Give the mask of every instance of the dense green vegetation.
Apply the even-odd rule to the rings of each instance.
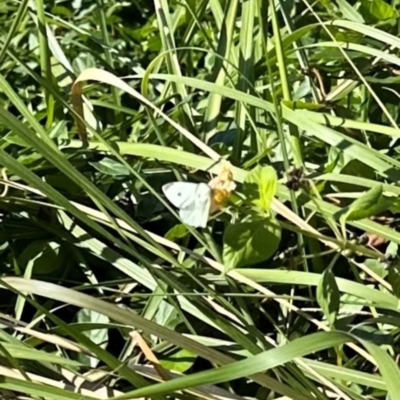
[[[69,399],[153,398],[208,399],[400,399],[399,341],[400,233],[396,231],[400,173],[399,121],[400,79],[400,0],[189,0],[175,1],[3,0],[0,4],[0,210],[1,214],[0,271],[0,398]],[[163,193],[162,186],[173,181],[214,182],[213,203],[219,195],[222,205],[211,214],[205,229],[187,226]],[[190,212],[207,212],[203,202]]]

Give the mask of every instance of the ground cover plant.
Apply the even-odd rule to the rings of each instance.
[[[9,399],[196,399],[400,399],[400,372],[398,368],[400,271],[398,256],[399,137],[400,5],[399,0],[245,0],[119,1],[3,0],[0,4],[0,215],[0,398]],[[194,182],[168,195],[171,182]],[[200,201],[196,194],[200,186],[207,195]],[[187,203],[175,198],[184,195]]]

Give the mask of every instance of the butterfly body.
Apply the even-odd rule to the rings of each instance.
[[[166,197],[173,205],[179,209],[179,214],[183,222],[188,225],[194,227],[206,227],[209,218],[211,203],[212,189],[205,183],[177,182],[174,182],[163,185],[162,189]]]

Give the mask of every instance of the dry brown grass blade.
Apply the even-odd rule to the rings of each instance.
[[[170,378],[169,372],[163,368],[159,361],[139,332],[135,331],[129,332],[129,334],[135,346],[139,346],[144,356],[146,357],[147,361],[151,363],[159,375],[163,380],[169,380]]]

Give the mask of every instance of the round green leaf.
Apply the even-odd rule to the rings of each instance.
[[[263,167],[257,166],[249,172],[244,181],[243,191],[249,201],[250,201],[258,207],[266,211],[270,211],[270,206],[277,189],[277,175],[275,169],[269,166]]]
[[[266,260],[272,256],[276,250],[279,244],[281,236],[281,230],[275,219],[269,218],[265,218],[250,222],[244,222],[228,226],[225,231],[224,238],[223,256],[225,269],[226,272],[232,269],[244,266],[249,266]]]

